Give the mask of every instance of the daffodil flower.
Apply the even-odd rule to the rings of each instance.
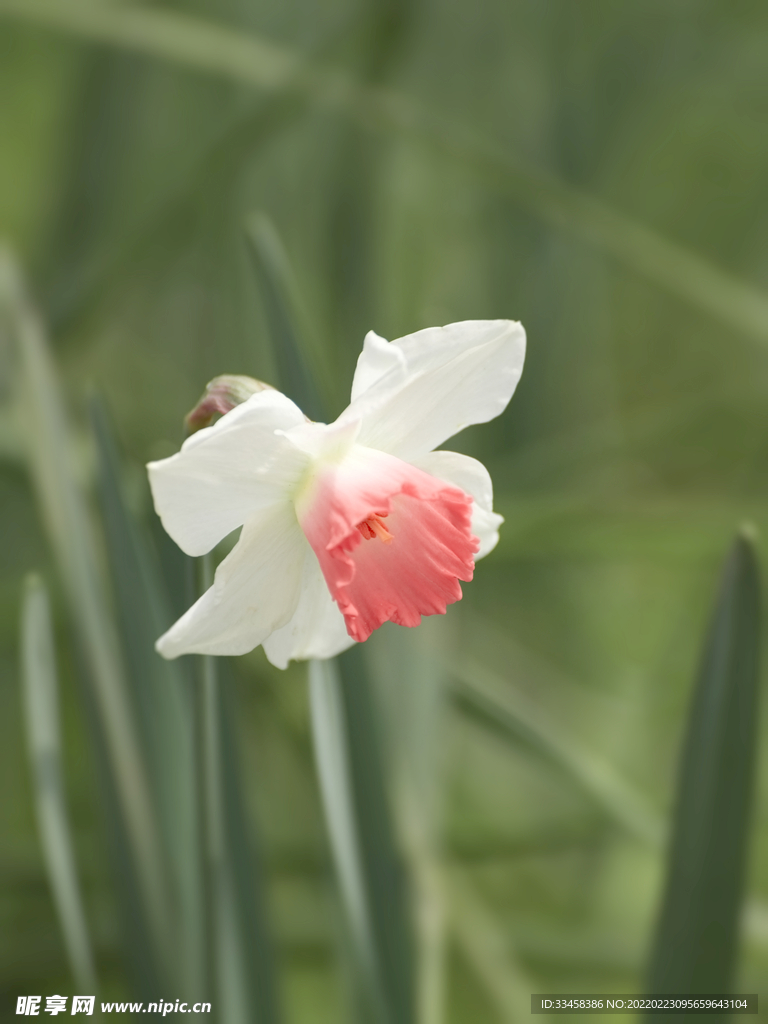
[[[269,661],[284,669],[290,659],[329,658],[368,636],[386,621],[415,627],[424,615],[441,614],[462,596],[460,581],[471,581],[475,562],[495,547],[502,518],[492,511],[492,483],[486,468],[472,457],[434,449],[467,425],[490,421],[505,409],[521,376],[526,338],[520,323],[498,320],[464,322],[423,330],[390,343],[370,331],[357,364],[349,407],[331,425],[309,422],[295,403],[274,389],[261,390],[188,439],[177,455],[148,465],[155,506],[167,532],[188,555],[202,556],[237,527],[243,527],[237,544],[218,567],[212,587],[157,641],[157,650],[168,659],[184,654],[240,655],[262,643]]]

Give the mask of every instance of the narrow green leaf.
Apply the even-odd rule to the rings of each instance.
[[[157,959],[151,925],[146,915],[139,871],[133,854],[128,822],[124,814],[108,742],[93,689],[90,685],[87,665],[83,665],[78,677],[81,700],[87,723],[103,820],[103,833],[109,860],[110,873],[117,903],[120,947],[131,992],[137,998],[149,1001],[155,999],[167,989],[171,978],[166,962]]]
[[[28,3],[4,0],[0,13],[76,35],[82,38],[181,63],[197,70],[267,89],[279,88],[288,83],[301,66],[301,61],[288,50],[232,29],[175,12],[129,6],[109,7],[98,3],[76,2],[63,8],[43,0],[32,0]]]
[[[291,89],[311,96],[317,106],[340,109],[370,127],[428,142],[442,153],[470,167],[496,187],[511,194],[553,226],[610,255],[665,290],[716,317],[726,325],[763,344],[768,343],[768,296],[680,245],[543,170],[524,166],[504,149],[469,130],[445,120],[406,95],[358,83],[335,68],[307,63],[289,50],[250,35],[177,12],[76,0],[63,4],[50,0],[0,0],[0,16],[16,18],[93,41],[168,60],[189,68],[267,90]]]
[[[354,648],[331,662],[310,664],[310,702],[315,753],[329,835],[369,1014],[375,1014],[379,1024],[409,1024],[413,1019],[412,945],[406,907],[405,878],[396,849],[375,731],[368,676],[361,650]],[[316,387],[318,363],[288,261],[274,228],[263,217],[250,225],[252,240],[270,314],[271,330],[283,387],[306,409],[316,409],[320,418],[328,419],[329,398]]]
[[[744,891],[745,865],[755,772],[760,633],[760,582],[753,542],[746,530],[736,540],[725,563],[719,593],[705,643],[689,715],[680,769],[665,889],[649,974],[649,991],[662,993],[683,992],[697,993],[728,992],[734,982],[740,914]]]
[[[37,576],[28,576],[25,582],[21,624],[22,679],[28,748],[32,770],[38,825],[50,884],[74,980],[80,990],[91,993],[97,990],[94,960],[78,878],[65,798],[61,760],[61,743],[55,649],[47,590]]]
[[[376,682],[377,707],[385,725],[383,732],[391,782],[390,788],[397,827],[412,884],[410,895],[415,939],[415,990],[416,1018],[420,1024],[444,1024],[446,1007],[448,916],[441,852],[445,744],[443,730],[447,673],[436,653],[450,648],[451,635],[444,616],[425,617],[418,629],[392,629],[379,631],[366,642],[366,658]]]
[[[150,925],[157,964],[164,964],[172,949],[171,915],[161,842],[140,741],[138,737],[116,631],[98,565],[98,557],[89,515],[72,462],[69,425],[42,325],[26,297],[16,264],[9,252],[0,249],[0,308],[16,345],[22,369],[22,390],[20,399],[27,456],[46,528],[69,596],[72,614],[82,642],[99,717],[138,877],[143,910]]]
[[[277,989],[277,962],[272,940],[268,911],[263,859],[258,839],[247,817],[241,785],[240,763],[237,754],[238,749],[226,669],[228,662],[219,660],[219,672],[222,677],[222,685],[219,691],[223,798],[229,865],[235,893],[236,924],[244,952],[249,1013],[248,1020],[262,1024],[277,1024],[282,1018]]]
[[[367,984],[370,1009],[383,1024],[409,1024],[414,1016],[412,943],[407,913],[407,891],[404,873],[393,839],[368,680],[361,650],[357,646],[333,662],[310,662],[310,696],[316,761],[334,859],[361,972]]]
[[[309,692],[315,760],[325,815],[337,876],[359,969],[368,987],[369,996],[378,1004],[382,985],[377,963],[373,926],[367,900],[365,878],[358,842],[351,774],[346,738],[347,732],[337,666],[334,661],[314,661],[309,663]],[[376,1019],[386,1024],[386,1018],[380,1015]]]
[[[663,834],[662,824],[649,807],[645,799],[606,762],[581,749],[542,717],[541,713],[478,665],[469,663],[446,667],[454,679],[451,695],[458,710],[502,738],[534,754],[554,767],[581,790],[606,816],[624,831],[648,845],[660,846]]]
[[[171,624],[171,616],[151,547],[126,507],[121,480],[121,465],[113,432],[103,403],[94,395],[90,403],[91,422],[97,447],[97,481],[121,636],[133,701],[173,883],[173,893],[179,916],[179,977],[188,998],[204,995],[206,948],[204,904],[202,830],[198,805],[194,736],[195,730],[194,683],[185,671],[185,663],[162,659],[154,650],[155,639]]]
[[[380,968],[392,1021],[405,1022],[413,1020],[413,943],[408,912],[409,889],[396,840],[389,810],[387,789],[376,723],[376,713],[364,649],[358,644],[336,658],[347,736],[347,745],[359,845],[366,881],[369,905]]]
[[[318,420],[327,420],[332,404],[332,393],[323,361],[323,356],[300,298],[297,284],[282,242],[272,222],[263,214],[256,214],[249,219],[246,228],[261,289],[281,386],[308,417]]]
[[[234,733],[223,696],[220,675],[221,659],[206,656],[200,659],[202,678],[203,771],[205,794],[205,827],[210,890],[211,968],[221,1024],[277,1024],[280,1018],[276,988],[275,961],[266,920],[266,899],[260,861],[250,841],[239,783]],[[210,556],[204,556],[205,585],[212,583],[212,562]]]

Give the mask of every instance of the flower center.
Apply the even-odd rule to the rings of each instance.
[[[365,540],[370,540],[378,537],[383,543],[388,544],[392,542],[393,536],[387,529],[382,520],[387,517],[387,513],[373,513],[361,522],[357,524],[357,529]]]

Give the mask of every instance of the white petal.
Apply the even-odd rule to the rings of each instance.
[[[260,511],[246,522],[237,545],[217,569],[213,585],[157,642],[156,648],[165,658],[174,658],[182,654],[239,655],[251,650],[291,619],[299,601],[301,577],[306,550],[310,550],[296,519],[292,503],[283,502]]]
[[[264,641],[263,646],[268,659],[275,666],[285,669],[290,659],[331,658],[356,643],[348,634],[342,613],[332,599],[314,552],[308,546],[301,583],[301,596],[294,615],[287,624],[274,632]]]
[[[340,462],[353,447],[361,426],[359,420],[346,415],[329,425],[322,423],[304,422],[287,432],[287,436],[294,446],[309,456],[316,462]]]
[[[499,538],[498,530],[503,521],[503,517],[493,512],[493,493],[491,477],[484,465],[476,459],[457,453],[446,451],[435,451],[417,460],[412,464],[436,477],[460,488],[473,497],[472,522],[472,532],[480,541],[480,548],[475,557],[476,561],[490,552],[497,545]]]
[[[279,392],[270,389],[260,392],[225,415],[213,426],[199,431],[187,440],[177,455],[147,465],[156,510],[166,531],[187,554],[197,556],[206,552],[256,511],[283,499],[288,495],[306,467],[307,457],[281,433],[304,421],[304,416],[295,404]]]
[[[521,375],[525,352],[525,332],[519,323],[506,320],[469,321],[423,330],[390,343],[398,353],[375,357],[381,367],[387,358],[392,366],[369,384],[365,390],[355,394],[350,405],[340,418],[362,418],[362,427],[357,443],[373,448],[377,448],[411,462],[428,452],[470,424],[486,422],[499,415],[509,402]],[[400,356],[405,357],[406,369],[401,368]],[[381,348],[380,339],[371,347]]]
[[[369,331],[364,340],[363,349],[358,359],[352,386],[351,397],[352,402],[367,390],[388,372],[394,369],[398,370],[404,379],[407,367],[404,352],[395,344],[391,344],[373,331]]]

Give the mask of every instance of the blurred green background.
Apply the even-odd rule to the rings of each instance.
[[[392,805],[407,863],[419,875],[408,823],[430,811],[430,863],[440,863],[446,1021],[476,1024],[525,1016],[531,991],[641,991],[663,883],[663,845],[694,674],[723,556],[741,521],[768,530],[768,7],[748,0],[482,0],[473,4],[451,0],[168,0],[137,20],[120,0],[85,6],[57,0],[0,0],[0,235],[14,250],[45,326],[71,418],[79,480],[93,497],[97,464],[86,405],[94,388],[105,399],[123,452],[123,490],[171,576],[179,571],[154,522],[142,464],[179,448],[182,418],[214,375],[239,372],[277,383],[281,359],[245,226],[263,213],[281,239],[330,402],[341,412],[366,330],[392,338],[438,323],[504,317],[523,321],[530,341],[523,379],[505,415],[447,444],[486,462],[505,521],[498,549],[481,564],[460,605],[414,632],[385,627],[367,645]],[[10,1015],[19,993],[72,991],[39,843],[24,741],[18,665],[19,609],[23,574],[38,569],[53,591],[62,693],[65,780],[79,870],[103,992],[120,999],[129,989],[107,839],[71,607],[46,536],[16,415],[18,373],[10,344],[0,351],[0,661],[0,1002]],[[228,663],[248,824],[260,846],[285,1022],[335,1024],[349,1013],[337,894],[312,757],[304,665],[275,671],[259,651]],[[768,981],[768,778],[758,771],[738,989],[758,993]],[[560,752],[552,756],[494,734],[446,697],[449,676],[481,684]],[[171,588],[177,614],[185,598]]]

